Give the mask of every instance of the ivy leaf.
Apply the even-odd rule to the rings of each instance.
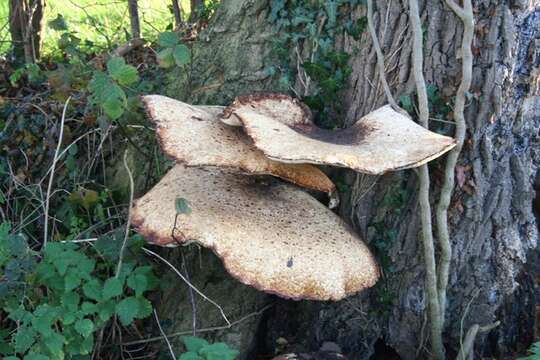
[[[183,44],[179,44],[174,47],[173,52],[173,56],[175,61],[178,66],[182,66],[188,64],[190,60],[190,52],[189,48],[185,45]]]
[[[57,17],[54,19],[48,22],[48,26],[52,29],[58,31],[64,31],[68,29],[67,25],[64,18],[61,14],[57,14]]]
[[[187,200],[184,198],[176,198],[175,201],[175,205],[176,213],[180,215],[180,214],[184,214],[188,215],[191,214],[192,211]]]
[[[204,347],[208,346],[209,344],[207,340],[197,337],[189,336],[185,336],[181,338],[184,344],[184,345],[189,352],[194,352],[196,353]]]
[[[139,311],[139,300],[135,297],[127,297],[120,302],[116,306],[116,312],[121,322],[125,326],[130,325],[133,321],[137,315]]]
[[[175,58],[173,54],[173,49],[171,48],[167,48],[157,53],[157,61],[159,66],[163,68],[168,68],[172,67],[175,63]]]
[[[157,41],[160,46],[165,47],[172,47],[176,45],[180,42],[180,40],[177,34],[173,32],[163,32],[158,35],[158,39]]]
[[[90,335],[94,330],[94,325],[92,321],[88,319],[81,319],[76,322],[74,328],[75,326],[75,329],[81,336],[86,337]]]
[[[103,300],[108,300],[114,297],[121,295],[123,291],[123,286],[122,281],[116,278],[110,278],[105,281],[105,283],[103,289],[103,297],[102,295]]]
[[[125,86],[130,85],[136,82],[139,78],[138,73],[136,68],[130,65],[126,64],[124,59],[121,57],[112,57],[107,63],[107,69],[111,77],[119,83]]]

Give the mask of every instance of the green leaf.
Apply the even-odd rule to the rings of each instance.
[[[90,299],[98,301],[101,300],[102,290],[102,286],[99,280],[95,279],[92,280],[83,285],[83,291],[84,295]]]
[[[413,111],[413,105],[411,97],[408,95],[401,95],[398,99],[400,103],[400,104],[403,108],[405,110],[410,113],[411,112]]]
[[[138,314],[137,312],[136,318],[141,319],[143,319],[151,315],[153,310],[152,305],[148,300],[143,297],[138,297],[139,306],[138,307]]]
[[[69,272],[65,277],[65,292],[69,292],[76,288],[80,285],[81,281],[81,279],[78,273],[76,272]]]
[[[123,104],[120,100],[116,98],[110,97],[102,104],[104,112],[113,120],[120,118],[120,117],[124,112]]]
[[[204,356],[205,360],[234,360],[239,355],[239,351],[234,349],[230,349],[225,343],[216,343],[206,346],[199,350],[199,354]]]
[[[187,352],[182,354],[181,355],[179,359],[180,360],[204,360],[204,359],[194,352]]]
[[[65,342],[66,344],[66,339],[61,335],[52,331],[51,333],[44,337],[42,341],[50,352],[53,356],[54,359],[63,359],[63,349]]]
[[[40,354],[29,354],[24,356],[23,360],[49,360],[51,359],[47,356]],[[19,358],[13,357],[14,359],[18,359]],[[8,359],[9,358],[4,358],[4,360]]]
[[[146,292],[147,288],[147,279],[146,275],[133,273],[128,277],[127,282],[128,287],[129,287],[134,290],[137,297],[142,296],[145,290]]]
[[[48,22],[48,26],[52,29],[58,31],[64,31],[68,29],[67,25],[64,18],[61,14],[57,14],[57,17],[54,19]]]
[[[33,344],[35,340],[36,336],[36,331],[30,327],[21,327],[15,337],[15,351],[18,353],[23,353],[27,351]]]
[[[125,326],[130,325],[133,321],[137,315],[139,311],[139,302],[137,298],[133,297],[127,297],[120,302],[116,306],[116,312],[121,322]]]
[[[183,44],[179,44],[174,47],[173,52],[173,56],[175,61],[178,66],[183,66],[189,63],[190,61],[190,52],[189,48],[185,45]]]
[[[108,321],[115,312],[115,303],[113,301],[109,301],[102,303],[98,304],[98,315],[100,320],[105,321],[103,322]]]
[[[176,213],[179,214],[184,214],[188,215],[191,214],[192,211],[187,200],[183,198],[176,198],[175,203]]]
[[[183,336],[182,340],[187,350],[193,352],[197,352],[210,344],[204,339],[198,337],[188,336]]]
[[[103,289],[103,300],[108,300],[114,297],[121,295],[123,291],[123,285],[122,281],[116,278],[110,278],[105,281],[105,283]]]
[[[158,35],[158,44],[163,47],[172,47],[179,43],[181,41],[180,40],[177,34],[173,32],[163,32]]]
[[[95,303],[87,302],[83,302],[81,305],[81,312],[80,312],[83,316],[96,313],[98,311],[98,307]]]
[[[175,63],[175,59],[173,53],[173,49],[171,48],[167,48],[158,52],[156,58],[159,66],[163,68],[168,68],[172,67]]]
[[[124,59],[121,57],[112,57],[107,63],[107,68],[110,75],[113,79],[117,81],[122,85],[126,86],[135,83],[139,78],[138,73],[136,68],[130,65],[126,64]]]
[[[69,311],[75,311],[78,307],[80,301],[80,297],[77,293],[73,292],[69,292],[62,295],[61,302],[64,307]]]
[[[75,324],[75,329],[81,336],[86,337],[90,335],[94,330],[94,325],[92,321],[88,319],[84,319],[78,320]]]

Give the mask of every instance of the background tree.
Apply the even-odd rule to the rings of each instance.
[[[9,0],[9,27],[11,36],[13,51],[16,58],[23,60],[27,63],[33,63],[40,58],[42,42],[42,33],[44,29],[44,15],[45,0]]]

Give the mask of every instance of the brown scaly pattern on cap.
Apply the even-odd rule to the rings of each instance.
[[[136,201],[132,210],[133,226],[153,244],[166,245],[195,241],[205,247],[212,249],[222,260],[228,272],[245,284],[286,298],[322,300],[338,300],[374,285],[379,276],[377,265],[368,248],[340,218],[308,194],[297,187],[271,179],[261,183],[259,179],[216,169],[193,168],[176,165],[151,191]],[[175,201],[179,197],[184,198],[190,203],[191,215],[179,214],[173,230],[176,215]]]
[[[193,106],[167,97],[155,95],[141,97],[149,117],[156,125],[156,133],[162,149],[169,156],[179,162],[191,166],[212,166],[236,169],[250,174],[273,175],[296,184],[300,186],[332,194],[335,190],[335,186],[332,182],[321,170],[310,164],[288,164],[268,159],[260,150],[256,149],[241,128],[227,126],[217,119],[217,115],[223,111],[223,107],[215,106]]]
[[[255,106],[245,105],[234,110],[234,114],[241,122],[248,136],[252,138],[254,145],[265,153],[268,157],[277,161],[292,163],[308,163],[346,167],[364,173],[377,175],[392,171],[420,166],[452,149],[455,145],[454,139],[430,131],[415,123],[407,117],[395,111],[388,105],[380,108],[366,115],[349,128],[334,131],[322,129],[313,124],[302,121],[295,123],[289,121],[283,122],[281,116],[269,116]]]
[[[224,109],[223,113],[220,117],[223,122],[231,126],[243,126],[235,114],[235,112],[244,109],[254,109],[258,112],[272,118],[279,119],[280,122],[288,124],[311,124],[312,118],[312,114],[309,108],[303,103],[297,99],[287,95],[278,93],[255,93],[250,95],[238,96],[233,103]]]

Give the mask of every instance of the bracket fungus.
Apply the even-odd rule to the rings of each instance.
[[[348,167],[363,173],[378,174],[421,165],[441,155],[455,146],[454,140],[422,128],[407,117],[385,106],[366,115],[350,128],[333,131],[322,129],[313,124],[310,110],[299,101],[283,94],[259,94],[239,97],[228,108],[217,106],[193,106],[159,95],[144,96],[143,101],[149,116],[156,125],[156,131],[163,151],[178,162],[155,187],[133,204],[132,217],[134,227],[152,243],[164,246],[182,245],[194,241],[214,251],[222,260],[227,270],[240,281],[264,291],[295,299],[338,300],[375,284],[379,276],[376,261],[365,244],[343,220],[309,194],[298,187],[269,177],[244,175],[273,175],[300,186],[329,193],[335,192],[335,185],[312,163]],[[177,198],[185,198],[190,204],[192,212],[179,214],[175,206]]]
[[[238,169],[246,173],[261,175],[273,175],[301,186],[330,194],[335,191],[335,184],[320,170],[311,164],[288,164],[271,160],[251,144],[251,140],[243,133],[242,129],[229,126],[221,122],[217,117],[225,108],[218,106],[193,106],[164,96],[154,95],[142,96],[143,102],[150,119],[156,124],[156,131],[163,151],[178,162],[191,166],[211,166]]]
[[[176,164],[153,189],[135,202],[132,212],[133,225],[151,242],[160,245],[172,245],[194,241],[212,250],[222,259],[227,271],[242,282],[267,292],[294,299],[338,300],[371,286],[377,281],[379,275],[376,262],[367,247],[340,218],[310,195],[297,187],[272,179],[264,181],[257,177],[243,175],[214,168],[210,169],[187,167]],[[176,215],[175,202],[176,197],[183,197],[190,203],[191,213]]]
[[[395,111],[388,104],[364,116],[349,128],[337,130],[328,130],[317,127],[309,118],[269,112],[268,108],[275,104],[277,109],[285,109],[288,102],[290,108],[299,107],[291,98],[276,97],[273,93],[265,96],[261,95],[257,98],[239,98],[228,108],[224,111],[224,116],[234,117],[239,120],[256,147],[263,151],[265,155],[274,160],[287,163],[307,163],[345,167],[367,174],[377,175],[392,171],[420,166],[440,156],[455,146],[454,139],[430,131],[417,124],[407,117]]]

